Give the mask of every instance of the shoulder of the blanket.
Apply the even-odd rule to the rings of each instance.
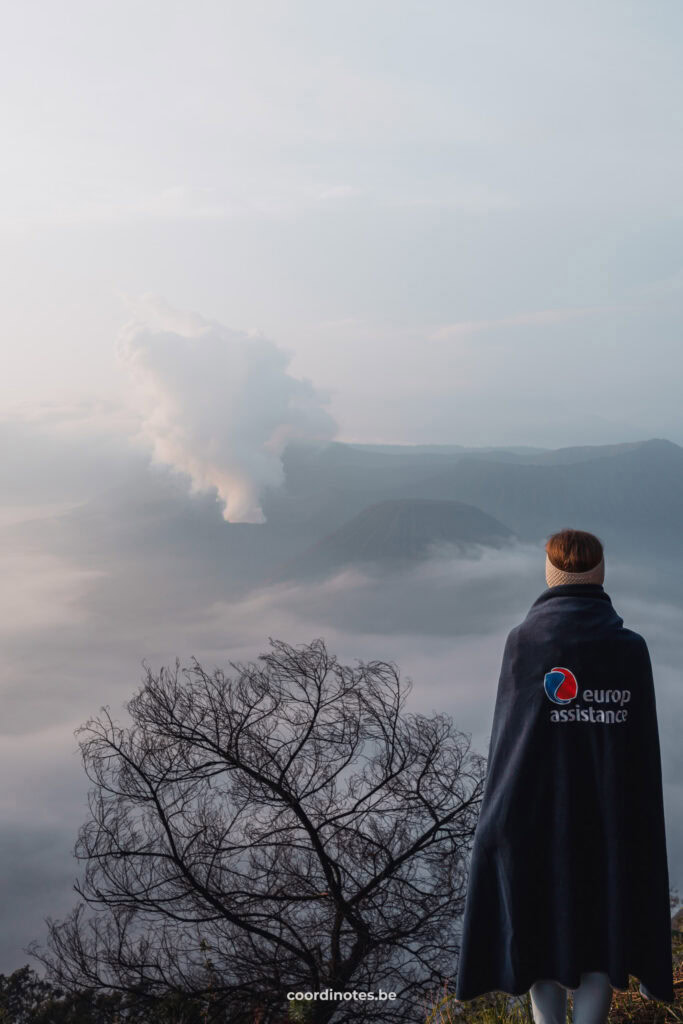
[[[522,622],[511,628],[507,635],[505,645],[508,648],[519,640],[524,636],[524,629],[525,623]]]
[[[547,613],[547,608],[542,606],[532,606],[525,618],[510,630],[507,637],[507,642],[524,643],[528,642],[537,643],[539,626]],[[634,652],[644,655],[649,655],[648,645],[644,637],[636,631],[624,625],[622,618],[613,610],[612,613],[604,623],[604,627],[614,638],[615,632],[620,641]]]
[[[623,638],[624,642],[629,645],[634,652],[638,652],[644,657],[649,657],[649,649],[645,638],[639,633],[627,627],[623,626],[619,631],[620,636]]]

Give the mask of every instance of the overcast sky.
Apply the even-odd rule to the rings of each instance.
[[[106,701],[117,711],[140,681],[140,665],[203,653],[210,662],[257,656],[271,634],[296,644],[323,634],[340,659],[390,658],[415,679],[421,706],[451,711],[481,749],[486,744],[503,638],[543,587],[543,560],[534,548],[491,554],[474,568],[429,562],[396,591],[351,572],[328,584],[265,589],[235,604],[207,585],[212,566],[177,561],[170,541],[157,549],[101,495],[144,477],[148,459],[182,471],[194,490],[215,489],[226,520],[260,522],[262,489],[282,481],[281,451],[291,437],[371,442],[563,446],[665,437],[682,444],[683,190],[682,6],[671,0],[652,5],[619,0],[461,2],[457,0],[182,0],[25,0],[5,6],[0,34],[0,338],[0,613],[2,721],[0,732],[0,972],[24,964],[23,943],[42,934],[42,916],[63,914],[73,903],[71,849],[84,812],[85,785],[72,731]],[[614,577],[619,610],[651,640],[661,698],[670,851],[680,884],[683,763],[676,734],[683,596],[657,599],[657,570],[622,566]],[[89,520],[53,517],[91,498],[106,551],[87,536]]]
[[[340,440],[417,442],[571,444],[665,436],[683,442],[679,395],[683,278],[681,262],[682,135],[680,49],[683,9],[672,0],[646,5],[626,0],[443,2],[396,0],[255,0],[241,1],[27,0],[4,10],[0,60],[3,154],[0,197],[3,363],[0,398],[11,410],[28,402],[128,401],[130,381],[117,355],[117,339],[137,298],[147,293],[235,330],[260,333],[290,354],[290,373],[328,392]]]

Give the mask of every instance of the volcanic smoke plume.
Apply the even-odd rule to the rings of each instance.
[[[329,396],[317,390],[309,379],[296,379],[287,372],[291,354],[261,336],[235,331],[191,313],[175,311],[160,300],[146,298],[139,303],[134,319],[123,328],[118,352],[134,383],[134,400],[142,417],[142,431],[150,444],[155,458],[190,476],[194,492],[215,488],[224,504],[223,517],[230,522],[264,522],[260,499],[264,486],[278,486],[283,480],[281,453],[291,439],[328,440],[336,433],[336,423],[324,408]]]

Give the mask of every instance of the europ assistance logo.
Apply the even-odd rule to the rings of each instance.
[[[545,674],[544,681],[544,688],[547,695],[553,703],[564,705],[571,703],[578,694],[578,684],[575,676],[568,668],[556,667]]]
[[[627,689],[585,689],[582,694],[583,700],[590,705],[586,707],[578,703],[571,708],[565,707],[573,703],[579,694],[578,682],[574,673],[566,667],[556,666],[544,674],[543,685],[545,693],[553,704],[561,706],[553,708],[550,713],[550,721],[555,722],[567,722],[571,721],[596,722],[608,724],[625,722],[629,712],[622,706],[631,700],[631,691]],[[612,704],[612,707],[596,708],[593,704]]]

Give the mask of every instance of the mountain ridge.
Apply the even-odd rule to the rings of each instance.
[[[277,567],[269,577],[270,581],[319,577],[352,565],[375,565],[386,569],[403,567],[425,559],[433,545],[440,543],[452,545],[462,555],[475,546],[500,547],[514,538],[513,532],[504,524],[469,503],[426,498],[398,498],[379,501],[368,506],[346,522],[307,547],[303,552]]]

